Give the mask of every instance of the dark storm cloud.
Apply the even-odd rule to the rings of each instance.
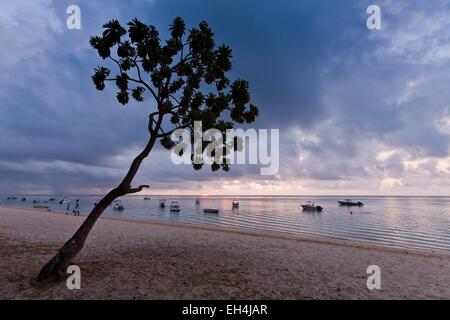
[[[120,20],[123,24],[135,17],[158,27],[164,37],[174,16],[183,16],[189,26],[207,20],[220,43],[225,43],[233,47],[234,65],[232,76],[248,79],[253,99],[262,112],[255,126],[259,127],[280,128],[280,176],[287,179],[336,180],[402,178],[407,173],[402,161],[428,157],[446,157],[448,153],[448,133],[435,124],[447,113],[450,50],[443,44],[450,39],[447,26],[448,1],[436,1],[434,8],[425,3],[408,3],[404,1],[382,1],[384,30],[370,32],[365,26],[367,1],[200,1],[153,0],[113,1],[78,1],[82,14],[82,31],[65,29],[66,9],[73,1],[39,0],[0,4],[0,27],[1,53],[0,98],[0,192],[35,190],[87,190],[106,188],[119,181],[124,170],[146,140],[147,115],[153,105],[132,103],[125,108],[116,103],[114,87],[101,92],[96,91],[90,79],[93,67],[103,64],[88,44],[89,36],[101,33],[101,24],[112,18]],[[236,166],[228,173],[195,172],[188,167],[171,165],[168,154],[158,146],[146,163],[137,180],[164,187],[192,181],[207,182],[237,179],[276,180],[276,177],[260,177],[258,166]],[[418,168],[413,180],[417,183],[420,169],[430,171],[437,162],[430,160]],[[394,149],[400,152],[383,160],[377,160],[377,153]]]

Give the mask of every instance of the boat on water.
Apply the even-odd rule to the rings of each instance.
[[[316,204],[312,201],[308,201],[301,205],[301,206],[303,209],[303,211],[315,211],[319,212],[323,211],[323,207],[322,207],[318,205],[314,205]]]
[[[9,196],[8,195],[7,200],[15,200],[18,198],[14,196]]]
[[[232,208],[239,208],[239,201],[237,200],[233,200],[232,203]]]
[[[47,201],[33,200],[33,208],[38,209],[49,209],[50,207],[49,202]]]
[[[20,200],[23,202],[27,201],[26,200],[26,198],[24,197]]]
[[[48,204],[49,201],[34,200],[33,199],[33,204]]]
[[[208,213],[217,214],[219,213],[219,209],[207,208],[206,207],[203,211],[204,213]]]
[[[53,198],[49,198],[49,201],[52,202],[56,200],[56,199],[52,197]]]
[[[170,211],[173,212],[179,212],[180,210],[180,206],[178,201],[172,201],[170,204]]]
[[[113,203],[113,210],[119,211],[123,211],[125,209],[123,205],[122,204],[121,200],[115,200]]]
[[[348,206],[348,207],[352,206],[356,206],[360,207],[364,205],[363,203],[358,201],[359,202],[354,202],[349,199],[344,200],[346,201],[337,201],[340,206]]]
[[[195,202],[196,205],[199,205],[200,203],[200,199],[196,199]]]
[[[165,208],[166,204],[164,199],[163,199],[159,201],[159,207],[161,208]]]
[[[48,203],[44,202],[34,202],[33,204],[33,208],[36,209],[49,209],[50,207]]]
[[[144,200],[151,200],[151,197],[146,196],[145,198],[144,196]]]

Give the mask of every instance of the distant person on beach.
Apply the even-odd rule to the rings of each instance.
[[[66,214],[68,214],[70,210],[70,201],[67,201]]]
[[[80,215],[79,206],[79,199],[76,199],[75,208],[74,206],[73,212],[75,216],[79,216]]]

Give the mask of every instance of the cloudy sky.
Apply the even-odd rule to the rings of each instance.
[[[190,27],[206,19],[215,33],[218,41],[233,47],[233,76],[249,79],[252,98],[260,108],[260,116],[255,124],[257,128],[280,128],[280,172],[275,177],[259,176],[259,166],[234,166],[229,173],[213,173],[207,169],[197,172],[186,166],[177,166],[171,163],[169,153],[157,146],[134,181],[151,185],[151,193],[182,194],[344,194],[448,195],[450,188],[449,136],[450,132],[450,1],[364,0],[335,1],[239,0],[218,1],[196,0],[67,1],[63,0],[15,0],[0,3],[0,193],[102,193],[120,181],[133,157],[147,140],[147,118],[151,105],[131,103],[125,108],[116,102],[114,90],[97,91],[91,81],[92,69],[103,63],[88,43],[90,36],[99,34],[103,23],[113,18],[125,23],[135,17],[158,27],[164,37],[173,18],[182,15]],[[382,30],[368,30],[366,7],[371,4],[380,5],[382,15]],[[81,9],[81,30],[66,29],[66,7],[76,3]]]

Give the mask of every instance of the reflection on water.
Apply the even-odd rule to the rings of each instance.
[[[125,211],[117,211],[111,206],[106,209],[105,215],[125,218],[212,225],[230,228],[240,228],[275,231],[301,235],[323,236],[404,247],[450,251],[450,198],[440,197],[357,197],[353,199],[364,202],[364,207],[339,207],[336,202],[346,197],[285,197],[267,196],[213,197],[181,196],[177,197],[163,196],[151,196],[151,200],[144,200],[144,196],[129,196],[121,198]],[[73,206],[76,198],[80,199],[81,212],[89,213],[99,196],[67,196]],[[23,207],[32,207],[32,200],[48,200],[49,196],[39,197],[28,196],[26,202],[19,201],[22,196],[17,196],[17,200],[9,200],[2,196],[0,204]],[[300,204],[307,200],[313,200],[325,210],[320,213],[305,213],[301,211]],[[182,210],[177,213],[169,211],[169,203],[174,200],[179,201]],[[65,211],[67,205],[60,205],[56,202],[49,202],[52,210]],[[203,214],[203,208],[220,209],[220,214]],[[240,204],[239,208],[232,208],[233,199],[239,200]],[[166,207],[161,209],[158,202],[162,199],[166,199]],[[200,199],[200,203],[196,204],[196,199]]]

